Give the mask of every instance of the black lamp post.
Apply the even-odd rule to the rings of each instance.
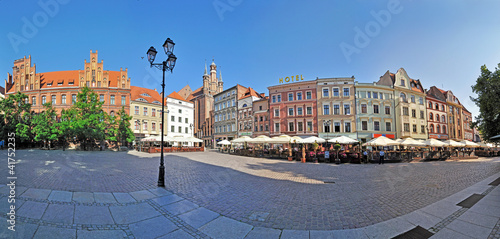
[[[175,65],[177,59],[173,53],[175,43],[168,37],[163,46],[164,50],[167,56],[167,60],[160,63],[154,63],[157,52],[156,50],[152,45],[147,52],[148,61],[149,61],[152,68],[154,66],[163,71],[162,92],[162,112],[161,117],[162,115],[161,123],[162,121],[161,128],[161,156],[160,161],[158,183],[158,187],[165,187],[165,177],[164,154],[164,120],[165,96],[164,92],[165,86],[165,71],[169,71],[172,72]]]

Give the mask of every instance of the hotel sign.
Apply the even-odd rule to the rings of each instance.
[[[279,78],[279,84],[287,83],[291,82],[304,80],[301,74],[299,79],[299,75],[294,75],[296,76],[292,76],[290,77],[288,76],[283,79],[284,78]]]

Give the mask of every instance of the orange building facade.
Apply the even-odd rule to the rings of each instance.
[[[32,105],[32,110],[36,113],[43,111],[43,104],[51,101],[58,114],[62,111],[60,110],[70,108],[76,100],[76,96],[82,87],[87,86],[91,88],[98,95],[100,100],[104,101],[103,110],[112,115],[116,113],[124,106],[127,113],[129,113],[130,101],[130,79],[128,76],[127,69],[118,71],[103,70],[103,61],[98,62],[97,58],[98,52],[90,52],[90,61],[85,60],[84,65],[84,70],[60,71],[40,73],[36,73],[36,65],[32,63],[31,56],[16,60],[15,59],[12,74],[8,73],[8,80],[5,81],[5,88],[6,96],[20,92],[28,95],[28,100]]]

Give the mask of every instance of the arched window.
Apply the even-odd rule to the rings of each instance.
[[[430,113],[429,117],[429,121],[430,119],[432,122],[433,118],[433,113]]]
[[[445,111],[445,106],[443,105],[441,105],[441,110],[444,111]]]
[[[434,109],[439,110],[439,106],[436,102],[435,107],[436,108]]]
[[[406,95],[402,92],[401,91],[400,98],[403,100],[401,101],[407,102],[406,97]]]
[[[438,123],[440,119],[439,114],[436,114],[436,120]]]
[[[432,123],[430,126],[430,133],[434,133],[434,126]]]
[[[438,133],[439,135],[440,131],[440,125],[437,125],[436,128],[436,133]]]
[[[446,119],[445,115],[442,115],[441,117],[441,121],[444,123],[446,123]]]
[[[445,134],[446,134],[446,126],[442,126],[442,133]]]
[[[429,102],[429,104],[428,108],[431,108],[432,110],[432,102]]]

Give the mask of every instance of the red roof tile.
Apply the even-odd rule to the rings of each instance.
[[[175,91],[173,92],[169,95],[167,97],[179,100],[184,101],[186,102],[187,100],[185,99],[176,92]]]
[[[144,99],[145,100],[150,103],[152,103],[156,101],[161,105],[161,103],[162,99],[160,95],[157,91],[145,88],[135,86],[131,86],[131,99],[132,101],[136,101],[140,98]]]

